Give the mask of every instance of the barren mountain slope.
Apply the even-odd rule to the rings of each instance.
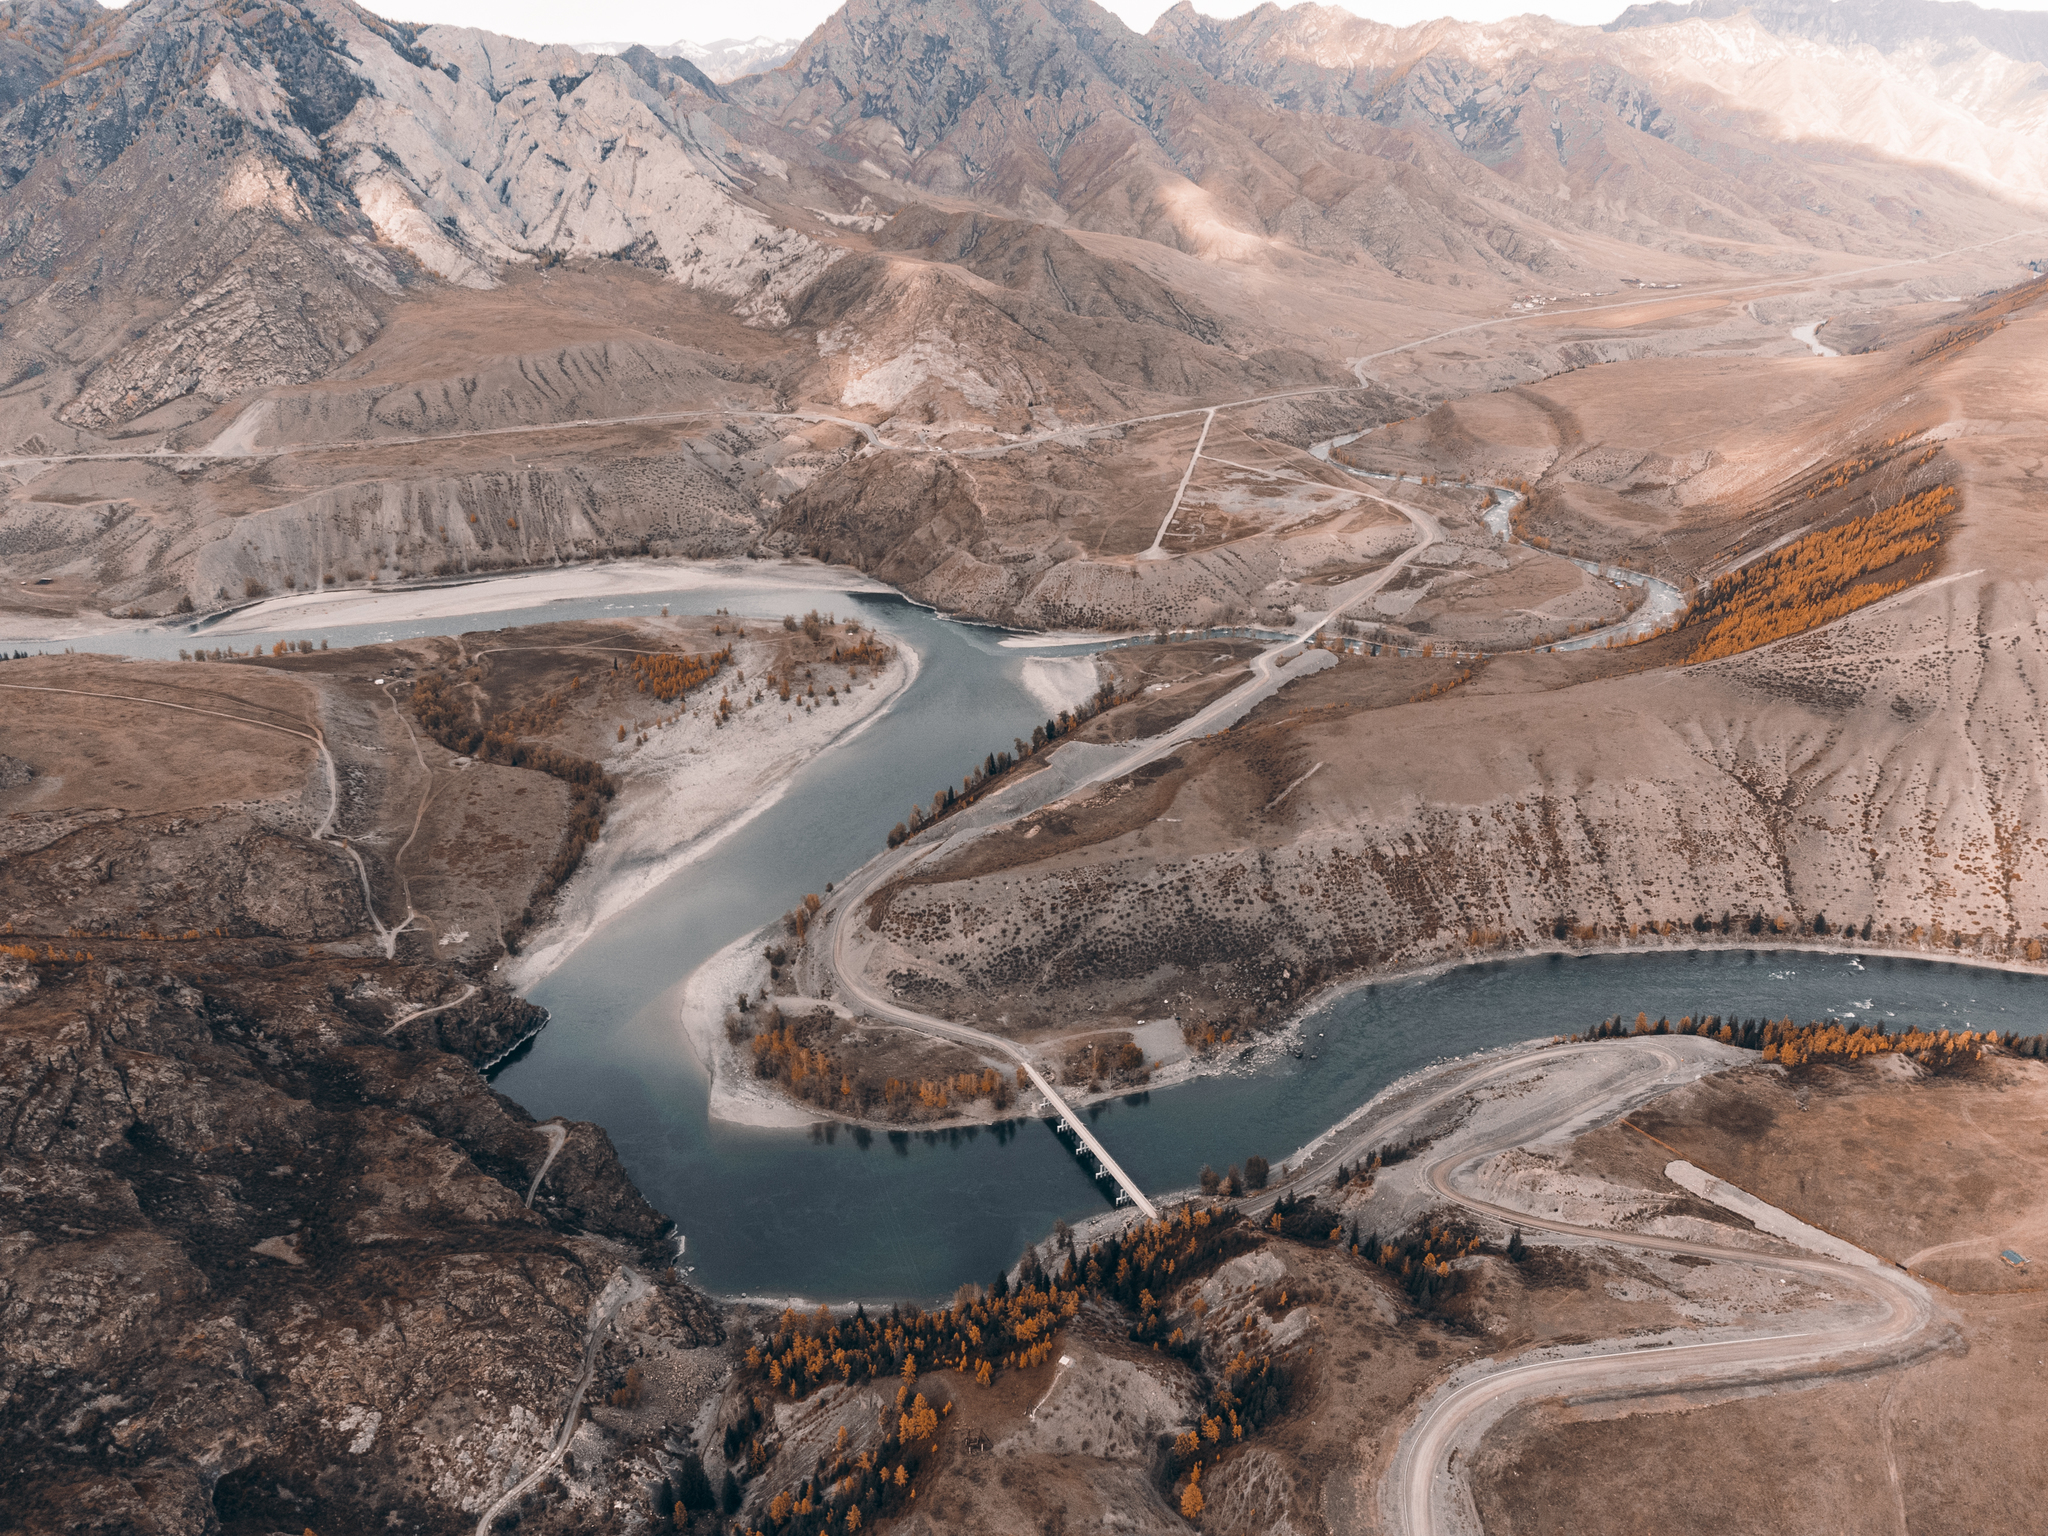
[[[1920,196],[1944,186],[1936,166],[2038,202],[2044,190],[2038,134],[2043,66],[2037,28],[1976,25],[1988,14],[1966,5],[1785,8],[1637,6],[1607,30],[1569,26],[1533,15],[1481,26],[1443,20],[1397,29],[1325,5],[1265,6],[1228,21],[1211,21],[1182,0],[1148,34],[1198,60],[1206,71],[1290,110],[1438,129],[1463,153],[1542,194],[1581,204],[1561,217],[1659,223],[1725,239],[1728,218],[1756,218],[1810,241],[1846,224],[1861,251],[1912,233]],[[1850,145],[1884,169],[1871,179],[1837,153]],[[1854,11],[1880,25],[1858,27],[1835,14]]]
[[[546,1022],[488,973],[504,924],[534,897],[573,817],[561,780],[498,763],[429,764],[367,670],[409,671],[414,657],[398,649],[198,665],[59,655],[9,663],[0,682],[0,928],[0,1309],[0,1501],[11,1529],[258,1530],[473,1527],[511,1472],[544,1456],[588,1362],[602,1403],[635,1352],[655,1355],[642,1417],[611,1413],[577,1444],[589,1498],[601,1510],[671,1469],[642,1427],[660,1415],[686,1423],[721,1367],[722,1310],[680,1282],[667,1218],[639,1196],[601,1126],[534,1122],[480,1073]],[[398,920],[418,900],[387,960],[376,914]]]
[[[397,28],[339,1],[245,14],[185,0],[162,0],[91,20],[63,58],[63,70],[0,123],[0,161],[14,207],[6,268],[11,374],[48,373],[34,400],[13,399],[8,431],[128,428],[159,432],[192,420],[188,397],[210,402],[317,375],[358,350],[378,328],[378,309],[422,268],[452,283],[488,286],[502,261],[597,254],[655,261],[681,279],[736,301],[743,315],[774,317],[780,299],[822,268],[831,253],[743,205],[725,161],[737,150],[700,116],[694,129],[623,60],[599,60],[471,33]],[[665,79],[686,96],[691,87],[671,69]]]
[[[824,137],[869,167],[941,193],[987,198],[1037,218],[1064,216],[1092,229],[1138,234],[1206,254],[1246,259],[1268,238],[1327,252],[1358,253],[1424,281],[1444,281],[1401,225],[1420,223],[1468,275],[1520,276],[1556,261],[1541,228],[1561,223],[1667,246],[1676,236],[1704,250],[1729,243],[1914,250],[1969,202],[1969,193],[1894,160],[1809,152],[1792,133],[1767,136],[1697,110],[1690,90],[1661,101],[1649,81],[1631,75],[1637,40],[1529,19],[1491,30],[1440,23],[1402,33],[1332,11],[1266,8],[1230,23],[1208,22],[1182,3],[1142,43],[1088,0],[1008,5],[858,1],[833,16],[783,68],[734,86],[731,97],[789,130]]]
[[[2048,797],[2040,707],[2048,660],[2040,618],[2048,545],[2033,495],[2048,318],[2035,305],[1897,377],[1844,367],[1830,409],[1878,444],[1903,432],[1917,470],[1866,487],[1876,507],[1937,480],[1960,488],[1933,580],[1803,637],[1705,665],[1675,667],[1700,641],[1689,629],[1642,650],[1500,657],[1437,698],[1461,664],[1355,658],[1292,686],[1226,735],[1190,743],[1138,776],[1033,815],[1011,831],[965,845],[877,897],[866,969],[939,1001],[1003,995],[1020,1029],[1092,1002],[1109,1014],[1250,1017],[1335,975],[1537,945],[1645,941],[1674,923],[1693,942],[1695,918],[1745,937],[1755,916],[1781,931],[1856,928],[1872,942],[1988,957],[2035,958],[2048,927],[2048,845],[2037,835]],[[1810,416],[1761,416],[1723,452],[1770,463],[1802,507]],[[1644,382],[1616,380],[1613,391],[1580,391],[1574,405],[1586,438],[1627,427]],[[1769,385],[1753,368],[1738,378],[1688,380],[1729,398]]]
[[[41,0],[12,7],[0,32],[0,111],[6,111],[33,94],[58,71],[76,35],[97,15],[98,6],[57,0]]]
[[[537,1012],[496,986],[467,986],[442,968],[320,956],[277,945],[211,941],[182,945],[98,942],[89,965],[0,959],[0,1103],[7,1111],[6,1305],[13,1318],[0,1359],[0,1439],[7,1446],[0,1490],[15,1529],[68,1530],[85,1514],[111,1528],[193,1531],[274,1529],[287,1522],[366,1530],[395,1514],[434,1531],[474,1523],[511,1457],[541,1454],[579,1368],[599,1298],[638,1288],[621,1323],[665,1353],[718,1344],[720,1311],[674,1276],[661,1218],[630,1185],[602,1128],[582,1123],[541,1130],[474,1070],[539,1023]],[[632,1487],[662,1469],[645,1455],[633,1466],[591,1472]],[[531,1208],[525,1198],[559,1134],[565,1142]],[[391,1032],[392,1020],[444,1003],[439,1012]]]
[[[1951,51],[1983,46],[2017,62],[2048,62],[2048,25],[2039,12],[1990,8],[1947,0],[1840,0],[1824,5],[1803,4],[1795,0],[1766,0],[1759,5],[1740,0],[1656,0],[1627,7],[1605,30],[1612,32],[1697,18],[1720,19],[1746,12],[1775,34],[1848,47],[1867,46],[1888,54],[1928,45]]]
[[[1082,537],[1086,525],[1167,520],[1208,405],[1306,389],[1332,393],[1274,432],[1294,446],[1596,360],[1786,345],[1776,313],[1652,314],[1618,326],[1557,329],[1542,305],[1645,284],[1805,281],[1969,247],[1914,278],[1924,296],[2009,283],[2030,215],[2011,195],[1859,145],[1853,122],[1826,144],[1690,86],[1652,87],[1624,54],[1695,36],[1704,61],[1748,22],[1703,20],[1610,34],[1533,23],[1400,34],[1302,9],[1217,24],[1177,11],[1144,39],[1086,0],[863,0],[834,16],[784,67],[721,88],[689,64],[638,48],[604,59],[459,29],[402,27],[335,0],[254,11],[176,0],[102,12],[9,0],[0,165],[12,206],[0,250],[0,442],[14,486],[0,512],[11,604],[36,615],[212,608],[264,589],[479,570],[629,550],[728,555],[761,545],[860,557],[943,605],[1019,622],[1169,623],[1281,602],[1264,546],[1293,513],[1243,501],[1231,551],[1196,580],[1130,570],[1146,539]],[[1182,408],[1185,437],[1065,434]],[[971,458],[1016,444],[1053,467],[1049,476]],[[1828,78],[1853,98],[1860,54]]]

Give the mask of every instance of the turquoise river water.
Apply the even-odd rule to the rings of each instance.
[[[337,645],[551,620],[723,608],[765,618],[813,605],[862,614],[918,650],[919,678],[878,724],[806,767],[776,804],[602,928],[530,992],[552,1015],[547,1028],[495,1074],[496,1086],[539,1117],[562,1115],[603,1124],[645,1195],[678,1222],[697,1281],[718,1294],[834,1299],[936,1298],[966,1279],[986,1280],[1059,1219],[1102,1211],[1102,1192],[1045,1124],[1031,1119],[977,1132],[902,1135],[737,1128],[707,1119],[708,1086],[674,1020],[679,984],[705,958],[865,863],[906,808],[1045,716],[1021,681],[1027,657],[1079,652],[1004,649],[1000,631],[943,620],[895,597],[791,587],[763,578],[522,606],[509,586],[508,606],[449,618],[322,628],[294,618],[276,633],[238,632],[234,644],[307,636]],[[1510,961],[1359,988],[1328,1003],[1303,1023],[1304,1054],[1095,1107],[1091,1125],[1128,1171],[1151,1192],[1189,1186],[1198,1167],[1289,1155],[1399,1076],[1444,1057],[1581,1028],[1610,1013],[1867,1017],[1886,1022],[2041,1031],[2048,1016],[2048,981],[1937,962],[1800,952],[1699,951]],[[144,630],[74,642],[75,648],[163,656],[196,643],[190,631]]]

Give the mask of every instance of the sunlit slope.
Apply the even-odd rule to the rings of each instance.
[[[1954,493],[1934,547],[1911,555],[1908,586],[1820,627],[1703,663],[1686,663],[1708,626],[1669,638],[1668,654],[1594,653],[1496,659],[1463,685],[1416,704],[1384,660],[1350,660],[1301,683],[1225,736],[1191,744],[1133,790],[1032,820],[1039,832],[1001,858],[898,892],[889,908],[892,961],[968,991],[1006,980],[1145,1016],[1171,1001],[1186,1014],[1222,1018],[1360,970],[1485,955],[1528,944],[1657,944],[1730,914],[1786,926],[1852,922],[1899,948],[1963,957],[2020,958],[2048,916],[2048,751],[2038,700],[2048,685],[2048,521],[2028,480],[2048,388],[2048,319],[2030,308],[1911,369],[1844,371],[1836,410],[1877,430],[1913,420],[1913,458],[1934,446]],[[1627,400],[1577,398],[1577,428],[1588,437],[1621,424]],[[1774,441],[1767,415],[1732,450],[1794,463],[1803,445]],[[1000,954],[975,936],[1002,931]]]

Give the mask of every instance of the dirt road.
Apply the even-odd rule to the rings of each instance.
[[[1405,1432],[1380,1494],[1386,1528],[1413,1536],[1443,1536],[1477,1525],[1466,1488],[1452,1475],[1451,1452],[1474,1444],[1487,1427],[1521,1402],[1557,1394],[1658,1395],[1696,1385],[1789,1384],[1908,1361],[1937,1319],[1932,1299],[1918,1281],[1874,1258],[1865,1264],[1760,1251],[1569,1223],[1484,1200],[1459,1187],[1484,1160],[1569,1125],[1609,1119],[1673,1086],[1700,1044],[1691,1037],[1657,1037],[1560,1048],[1565,1051],[1610,1053],[1623,1059],[1594,1102],[1545,1102],[1543,1095],[1476,1145],[1466,1144],[1427,1165],[1423,1181],[1448,1202],[1512,1226],[1605,1244],[1768,1269],[1871,1298],[1873,1311],[1849,1321],[1819,1320],[1786,1330],[1728,1329],[1700,1342],[1644,1349],[1640,1340],[1609,1342],[1586,1354],[1483,1365],[1437,1392]],[[1525,1059],[1474,1076],[1403,1115],[1409,1121],[1478,1084],[1533,1064]],[[1395,1128],[1380,1124],[1369,1139],[1377,1143]]]
[[[335,761],[318,726],[307,722],[310,728],[303,730],[245,716],[146,696],[32,685],[0,684],[7,691],[70,695],[141,704],[233,721],[242,724],[295,736],[313,743],[321,762],[329,792],[329,803],[311,839],[336,849],[352,861],[360,881],[366,911],[387,959],[395,956],[397,938],[419,918],[410,908],[396,927],[387,927],[378,915],[367,865],[351,843],[332,829],[341,804],[339,779]]]
[[[579,1426],[581,1406],[593,1380],[602,1346],[623,1306],[650,1290],[650,1282],[628,1267],[621,1267],[593,1304],[581,1368],[573,1382],[569,1403],[548,1454],[519,1480],[485,1508],[476,1525],[477,1536],[489,1536],[496,1518],[559,1465]]]

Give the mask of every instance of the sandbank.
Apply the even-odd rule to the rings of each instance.
[[[665,561],[648,559],[541,569],[449,585],[294,594],[258,603],[206,628],[207,635],[273,630],[295,624],[321,626],[414,622],[571,600],[664,591],[715,594],[718,590],[785,586],[795,590],[860,590],[881,593],[894,590],[851,570],[812,564],[795,565],[755,561]]]
[[[1020,675],[1022,686],[1051,718],[1064,710],[1075,710],[1092,698],[1097,689],[1099,674],[1095,657],[1069,658],[1031,657],[1023,663]]]
[[[767,971],[761,957],[763,948],[775,940],[780,924],[774,922],[731,942],[691,972],[684,982],[677,1018],[682,1035],[711,1082],[707,1112],[712,1121],[766,1128],[804,1127],[835,1116],[799,1105],[771,1084],[755,1078],[743,1056],[725,1034],[724,1022],[736,996],[755,993]],[[806,999],[814,1007],[832,1007],[831,1003]]]
[[[1003,649],[1051,649],[1084,645],[1100,645],[1130,638],[1128,633],[1118,632],[1074,630],[1010,636],[996,643]]]
[[[648,558],[545,567],[458,579],[288,593],[240,607],[210,621],[204,614],[153,623],[148,631],[172,638],[194,633],[199,638],[361,625],[402,624],[539,607],[553,603],[652,593],[716,593],[726,590],[784,588],[797,592],[862,592],[891,595],[896,590],[855,570],[806,561],[670,560]],[[7,637],[11,646],[64,643],[138,631],[134,621],[96,615],[41,622],[46,632],[25,638]]]
[[[504,970],[510,985],[525,991],[554,969],[611,917],[645,896],[779,801],[799,769],[832,746],[848,741],[873,724],[915,679],[921,666],[917,651],[898,636],[877,630],[895,651],[882,674],[839,696],[846,703],[804,711],[772,698],[752,708],[736,709],[727,725],[716,725],[712,701],[700,697],[683,717],[651,733],[645,745],[622,744],[603,765],[623,783],[599,841],[586,851],[582,864],[557,895],[555,917]],[[734,667],[758,677],[774,652],[774,640],[757,637],[734,642]]]

